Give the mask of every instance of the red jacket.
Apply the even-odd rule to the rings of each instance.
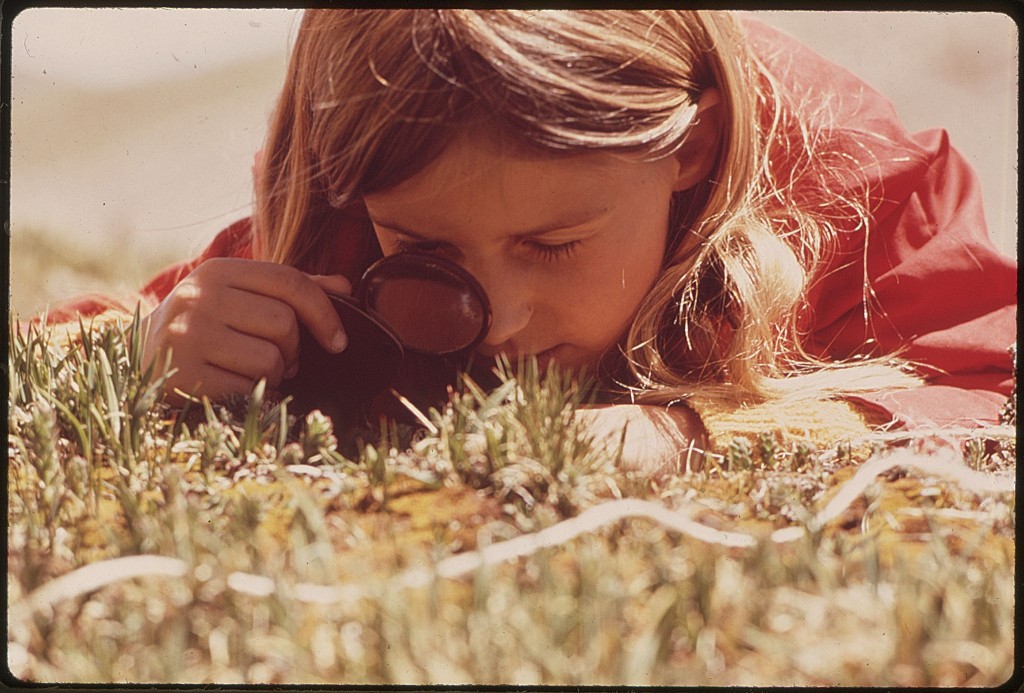
[[[873,408],[884,410],[909,426],[994,424],[1012,386],[1011,359],[1006,350],[1016,341],[1017,262],[997,251],[988,236],[978,181],[970,166],[950,145],[945,131],[931,130],[913,135],[906,132],[889,101],[850,73],[830,63],[786,35],[753,21],[745,24],[753,47],[782,85],[800,102],[827,98],[838,129],[860,135],[871,165],[864,170],[871,196],[872,222],[868,230],[843,233],[836,253],[809,294],[812,313],[807,342],[810,349],[828,357],[843,358],[865,351],[868,339],[876,339],[875,354],[900,350],[901,357],[922,365],[928,384],[918,389],[881,392],[855,398]],[[144,296],[159,301],[198,264],[211,257],[251,258],[251,228],[248,218],[226,228],[198,258],[167,269],[143,287]],[[365,230],[365,221],[353,217],[351,234],[339,228],[334,247],[324,250],[335,259],[337,272],[355,280],[362,269],[354,266],[354,240]],[[79,299],[50,312],[52,322],[100,312],[106,305],[93,299]],[[864,267],[872,290],[865,324]]]

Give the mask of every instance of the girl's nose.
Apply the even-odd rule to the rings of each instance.
[[[487,294],[491,306],[492,316],[491,326],[482,344],[494,347],[503,345],[511,340],[529,324],[532,313],[527,287],[521,279],[512,274],[499,270],[489,276],[482,277],[477,273],[477,277]]]

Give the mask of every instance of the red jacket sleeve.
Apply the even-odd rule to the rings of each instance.
[[[890,102],[850,73],[831,64],[787,36],[751,22],[748,28],[753,41],[783,85],[803,101],[826,100],[836,128],[836,144],[862,165],[851,186],[868,186],[870,215],[868,227],[841,231],[836,251],[808,294],[812,311],[807,342],[809,350],[827,358],[842,359],[861,354],[894,353],[916,365],[928,384],[912,390],[881,391],[855,399],[886,412],[907,425],[967,426],[998,421],[998,412],[1012,388],[1012,367],[1008,349],[1016,340],[1017,266],[1015,260],[999,252],[988,235],[979,183],[969,164],[950,145],[945,131],[933,130],[911,135],[904,130]]]
[[[94,294],[78,297],[58,304],[49,310],[46,316],[47,323],[55,324],[75,322],[79,316],[87,318],[111,309],[132,313],[138,300],[154,305],[161,301],[186,277],[198,266],[209,259],[218,258],[253,259],[253,230],[251,218],[242,218],[221,231],[200,255],[190,260],[167,267],[150,280],[131,301],[119,300],[111,296]],[[359,277],[369,262],[380,256],[365,209],[360,202],[339,211],[333,220],[329,235],[325,236],[321,256],[327,271],[344,275],[354,282]]]
[[[141,292],[143,296],[155,302],[162,301],[180,281],[190,274],[200,263],[212,258],[229,258],[252,259],[252,238],[251,219],[246,218],[235,222],[220,232],[200,256],[191,260],[173,265],[160,272],[144,286]]]
[[[889,214],[875,218],[867,239],[838,253],[824,279],[816,288],[816,319],[811,341],[823,354],[844,358],[863,351],[875,339],[877,354],[898,351],[901,357],[917,365],[928,384],[918,389],[877,392],[860,400],[884,409],[908,425],[969,425],[998,422],[998,411],[1012,389],[1011,359],[1007,349],[1016,341],[1017,264],[998,251],[988,237],[977,179],[965,160],[950,147],[944,131],[931,131],[914,137],[927,156],[929,164],[915,185],[904,187],[896,181],[881,180],[883,193],[901,201]],[[866,267],[870,292],[865,296],[863,276]]]

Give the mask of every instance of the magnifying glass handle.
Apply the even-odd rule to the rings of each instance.
[[[390,385],[398,371],[404,356],[403,347],[394,332],[373,315],[360,307],[356,300],[346,295],[328,294],[338,314],[348,338],[348,345],[344,351],[335,354],[322,349],[305,326],[300,326],[299,365],[297,375],[281,384],[281,392],[294,397],[289,409],[301,417],[316,408],[335,419],[336,427],[343,421],[353,422],[367,402]]]

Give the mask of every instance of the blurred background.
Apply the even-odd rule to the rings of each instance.
[[[11,263],[11,311],[27,317],[54,301],[91,291],[132,291],[162,266],[197,254],[221,228],[251,211],[251,158],[261,144],[301,12],[294,10],[197,10],[33,8],[18,14],[12,26]],[[1016,255],[1017,171],[1017,27],[1008,16],[994,13],[844,12],[753,12],[797,37],[822,54],[849,69],[891,98],[911,131],[943,126],[980,174],[990,230],[1000,249]]]

